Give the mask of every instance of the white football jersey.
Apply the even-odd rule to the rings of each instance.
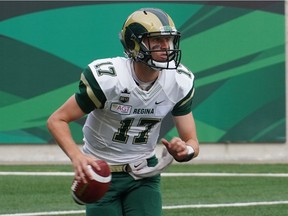
[[[132,60],[120,57],[115,58],[101,59],[92,62],[89,66],[82,74],[79,86],[80,92],[76,93],[76,99],[79,105],[84,112],[89,113],[83,129],[84,137],[84,152],[90,153],[101,159],[105,160],[110,164],[125,164],[148,158],[155,154],[155,149],[159,134],[161,123],[164,117],[170,112],[174,115],[184,115],[191,112],[191,106],[194,88],[193,86],[194,78],[193,74],[181,64],[177,70],[161,70],[159,76],[151,88],[147,91],[142,90],[134,80],[132,75],[133,71]]]

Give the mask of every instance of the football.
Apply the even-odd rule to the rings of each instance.
[[[92,166],[88,165],[88,169],[89,169],[93,177],[93,179],[87,179],[87,183],[81,182],[83,181],[78,181],[74,178],[71,188],[72,194],[72,196],[74,200],[77,204],[83,205],[95,202],[101,199],[108,190],[110,185],[111,179],[111,174],[109,166],[104,160],[97,160],[98,165],[102,168],[101,169],[100,171],[94,169]]]

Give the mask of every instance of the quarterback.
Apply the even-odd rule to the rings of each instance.
[[[160,188],[160,172],[171,163],[173,159],[179,162],[189,161],[199,155],[199,144],[197,139],[196,130],[191,108],[194,91],[194,76],[189,69],[180,63],[181,53],[179,46],[181,34],[177,30],[171,17],[162,10],[155,8],[144,8],[136,11],[129,16],[124,23],[120,35],[120,40],[126,53],[126,57],[114,57],[96,60],[90,63],[81,75],[79,83],[79,90],[49,117],[47,124],[48,128],[61,148],[71,160],[75,173],[75,178],[84,181],[91,177],[87,169],[87,165],[91,165],[96,169],[100,169],[94,159],[104,160],[109,164],[112,175],[112,180],[110,188],[103,198],[94,203],[86,205],[86,215],[133,216],[161,216],[162,202]],[[164,150],[162,157],[158,158],[154,155],[162,121],[168,113],[172,114],[178,136],[168,140],[161,138]],[[73,139],[68,124],[86,115],[87,117],[83,129],[83,147],[81,150]]]

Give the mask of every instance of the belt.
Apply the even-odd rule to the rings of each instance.
[[[123,172],[127,173],[132,171],[132,170],[129,164],[122,164],[120,165],[109,165],[110,169],[110,172],[113,173],[119,173]],[[155,155],[153,156],[152,157],[147,159],[147,162],[149,165],[149,161],[153,162],[151,161],[156,160],[156,156]]]
[[[129,165],[130,164],[125,164],[121,165],[109,165],[110,169],[110,172],[114,173],[119,172],[125,172],[127,173],[131,171],[131,169]]]

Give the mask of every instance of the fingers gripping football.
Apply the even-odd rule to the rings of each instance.
[[[89,179],[92,179],[92,176],[90,170],[88,169],[88,165],[90,165],[95,169],[99,171],[100,171],[100,168],[95,158],[94,157],[82,154],[81,154],[76,157],[75,157],[73,161],[72,160],[75,173],[75,179],[79,181],[84,181],[82,182],[87,183]]]

